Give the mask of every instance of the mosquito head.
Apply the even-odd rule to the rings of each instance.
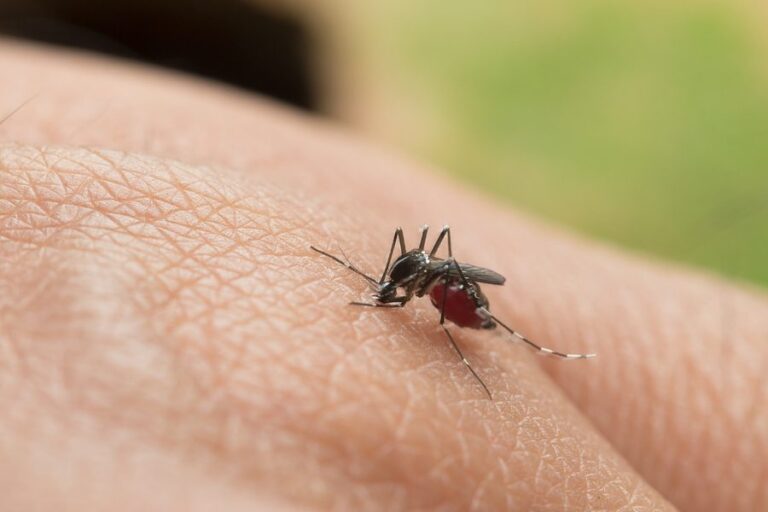
[[[398,286],[395,282],[391,281],[387,281],[381,285],[378,290],[374,295],[377,302],[382,303],[388,303],[393,301],[397,294]]]
[[[397,292],[399,288],[408,288],[414,280],[419,279],[428,267],[429,261],[428,255],[423,251],[418,249],[407,252],[396,259],[388,271],[388,279],[380,285],[376,295],[377,301],[384,303],[391,302],[393,298],[397,296]]]

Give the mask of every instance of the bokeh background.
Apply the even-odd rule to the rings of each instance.
[[[755,0],[579,0],[488,0],[482,1],[335,0],[316,2],[302,0],[200,1],[0,0],[0,33],[141,60],[217,79],[341,121],[385,144],[396,146],[502,201],[587,234],[645,253],[693,264],[768,287],[768,32],[768,7]]]

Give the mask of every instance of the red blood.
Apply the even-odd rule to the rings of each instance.
[[[453,283],[449,284],[446,292],[444,292],[445,286],[443,283],[437,283],[430,291],[430,297],[433,304],[439,311],[442,305],[443,295],[445,293],[445,317],[458,326],[479,329],[483,328],[487,320],[478,310],[477,306],[467,291],[458,283]]]

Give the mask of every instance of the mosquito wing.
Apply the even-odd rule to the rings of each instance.
[[[496,285],[502,285],[505,281],[505,277],[494,271],[486,268],[464,263],[458,263],[462,271],[469,280],[481,283]],[[450,275],[458,277],[458,271],[454,268],[450,268],[449,273]]]

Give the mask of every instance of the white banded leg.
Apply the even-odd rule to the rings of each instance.
[[[485,307],[477,308],[484,312],[498,324],[516,338],[535,350],[540,354],[552,357],[568,360],[593,358],[597,355],[593,353],[582,354],[572,353],[564,353],[540,345],[529,339],[508,326]],[[469,283],[460,266],[454,259],[451,263],[457,271],[465,287],[469,288]]]
[[[493,315],[485,308],[481,308],[483,312],[487,314],[513,336],[541,354],[547,356],[569,360],[594,358],[597,355],[593,353],[582,354],[576,353],[564,353],[539,345],[513,329],[508,326],[497,317]]]

